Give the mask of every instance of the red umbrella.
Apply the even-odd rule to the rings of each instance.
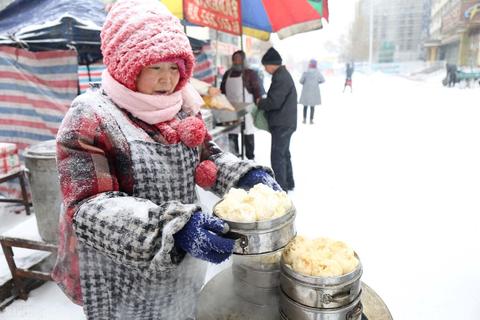
[[[177,17],[199,25],[207,26],[219,30],[238,35],[245,34],[267,41],[271,32],[276,32],[280,39],[296,34],[322,28],[322,17],[328,21],[328,0],[233,0],[221,2],[214,1],[178,0],[162,0]]]

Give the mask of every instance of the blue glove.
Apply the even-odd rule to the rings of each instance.
[[[177,247],[179,247],[190,254],[194,257],[214,263],[220,263],[227,259],[232,254],[234,246],[234,240],[222,237],[219,234],[227,233],[228,229],[228,225],[220,219],[206,215],[199,211],[196,211],[191,217],[184,227],[174,235],[175,243]]]
[[[276,191],[282,191],[282,189],[272,176],[265,171],[261,169],[252,169],[245,174],[239,181],[237,184],[237,187],[248,190],[258,183],[264,184]]]

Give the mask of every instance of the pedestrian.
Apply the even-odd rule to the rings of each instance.
[[[66,114],[57,135],[57,163],[63,200],[59,231],[58,254],[52,277],[75,303],[82,304],[87,320],[193,319],[196,299],[205,277],[206,262],[220,263],[229,257],[233,249],[233,241],[222,236],[229,226],[201,210],[195,191],[195,183],[221,196],[233,186],[248,189],[259,182],[279,190],[270,169],[223,152],[213,143],[205,129],[199,110],[201,98],[188,82],[194,67],[194,55],[180,22],[157,0],[119,0],[111,7],[101,32],[101,47],[106,69],[102,75],[101,85],[77,97]]]
[[[258,108],[265,111],[272,139],[271,144],[271,164],[274,171],[276,179],[283,190],[293,190],[295,186],[291,160],[290,147],[290,140],[297,127],[297,95],[296,90],[292,76],[282,63],[282,59],[279,53],[272,46],[264,55],[261,61],[267,73],[272,75],[271,84],[266,98],[259,99]]]
[[[260,81],[257,73],[246,65],[246,56],[244,51],[240,50],[233,53],[232,58],[232,67],[225,72],[222,79],[220,88],[222,93],[232,102],[242,103],[255,103],[265,92],[263,86]],[[244,136],[246,157],[249,159],[254,159],[254,150],[255,146],[254,139],[254,127],[252,115],[247,113],[244,120],[245,122]],[[238,129],[237,132],[229,134],[229,138],[230,148],[232,152],[239,154],[238,134]]]
[[[447,64],[447,70],[450,69],[447,72],[448,84],[449,87],[453,87],[456,85],[457,79],[457,65],[455,64]]]
[[[352,62],[346,64],[346,77],[344,86],[343,91],[344,92],[347,86],[349,86],[351,91],[352,92],[353,92],[352,77],[354,70],[354,63]]]
[[[299,102],[300,104],[304,105],[303,112],[303,123],[306,124],[307,114],[308,109],[310,106],[310,124],[314,124],[314,114],[315,106],[321,104],[321,98],[319,84],[324,83],[325,79],[321,73],[317,68],[317,61],[313,59],[309,62],[308,70],[303,73],[299,82],[303,85],[301,95]]]

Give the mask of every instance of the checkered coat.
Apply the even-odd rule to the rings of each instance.
[[[242,161],[228,153],[223,153],[212,141],[199,148],[190,148],[182,144],[168,145],[155,126],[147,124],[118,108],[101,89],[91,90],[75,99],[62,124],[57,136],[57,163],[64,203],[64,209],[60,219],[60,229],[58,257],[52,276],[73,301],[83,305],[88,319],[102,320],[123,319],[186,319],[193,315],[196,295],[203,283],[206,267],[204,263],[175,248],[173,235],[183,227],[193,212],[199,209],[195,192],[194,169],[201,160],[211,159],[218,167],[218,180],[211,191],[221,196],[237,183],[240,178],[251,169],[261,167],[250,161]],[[179,112],[178,118],[187,116]]]

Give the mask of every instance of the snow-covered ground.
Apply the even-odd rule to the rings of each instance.
[[[342,93],[343,78],[331,77],[321,86],[323,105],[316,108],[315,125],[301,124],[301,108],[299,107],[299,127],[292,140],[292,152],[296,189],[290,193],[298,212],[296,223],[298,233],[314,236],[329,236],[346,241],[358,252],[364,267],[363,280],[382,297],[396,320],[477,320],[480,316],[480,234],[477,216],[480,212],[480,89],[443,88],[440,83],[443,73],[437,73],[421,82],[378,74],[366,76],[356,73],[354,77],[354,93]],[[37,320],[84,319],[80,308],[70,303],[53,283],[49,283],[31,293],[28,301],[16,301],[0,314],[0,319],[16,320],[21,319]],[[259,131],[256,135],[256,154],[258,162],[269,164],[269,135]]]

